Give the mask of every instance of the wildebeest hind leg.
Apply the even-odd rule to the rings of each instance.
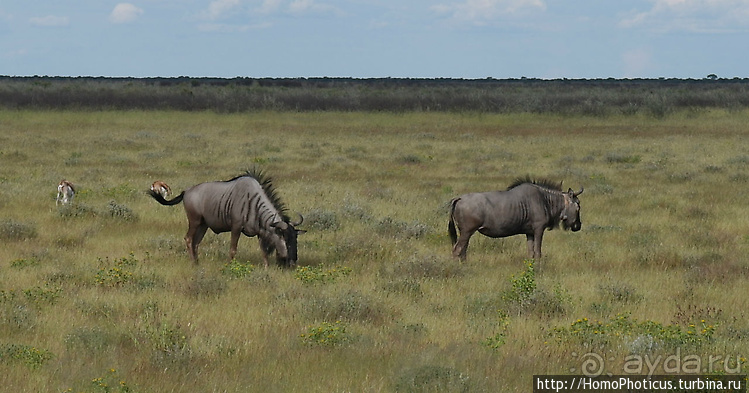
[[[192,226],[191,224],[185,237],[186,246],[189,254],[194,263],[198,264],[198,247],[204,236],[208,228],[205,224]]]
[[[453,257],[458,257],[461,261],[465,261],[470,238],[476,230],[472,230],[470,231],[461,231],[457,241],[454,246],[452,253]]]

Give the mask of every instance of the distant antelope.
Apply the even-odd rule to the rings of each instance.
[[[58,191],[56,199],[56,206],[61,202],[64,206],[71,202],[75,194],[75,190],[74,185],[70,182],[66,180],[62,180],[57,187]]]
[[[165,182],[161,181],[155,181],[152,185],[150,190],[158,194],[165,198],[170,195],[171,195],[171,190],[170,188]]]

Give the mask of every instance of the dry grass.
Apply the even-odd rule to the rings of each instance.
[[[624,312],[634,319],[669,325],[705,317],[717,326],[710,340],[698,346],[685,343],[680,354],[746,356],[749,351],[746,325],[749,215],[742,196],[749,192],[749,149],[745,143],[748,112],[677,113],[660,120],[651,117],[595,118],[526,115],[310,113],[259,113],[230,115],[168,112],[46,112],[0,111],[0,368],[7,391],[106,391],[102,385],[139,392],[263,391],[527,391],[533,374],[563,374],[580,367],[580,354],[590,351],[586,340],[557,339],[553,332],[583,318],[606,321]],[[250,274],[237,278],[225,272],[229,236],[208,234],[201,248],[201,264],[193,267],[182,245],[186,221],[181,207],[162,207],[144,195],[151,182],[164,179],[176,192],[199,182],[229,178],[256,164],[272,174],[288,207],[307,216],[309,232],[300,237],[300,265],[349,268],[352,273],[316,283],[301,282],[292,271],[262,268],[256,239],[241,239],[237,261],[256,265]],[[446,228],[447,201],[463,192],[500,189],[525,174],[563,180],[565,188],[582,186],[582,232],[551,231],[544,238],[545,259],[534,275],[536,287],[525,304],[511,302],[512,281],[524,274],[525,241],[520,237],[496,240],[475,236],[465,264],[452,260]],[[340,345],[309,345],[299,337],[310,329],[338,321],[347,327]],[[621,375],[624,356],[641,347],[614,338],[596,350],[614,358],[606,370]],[[55,185],[64,177],[79,187],[73,207],[55,208]],[[672,354],[675,348],[656,344],[646,354]],[[1,352],[13,345],[29,349],[14,357]],[[491,336],[504,341],[494,349],[485,343]]]

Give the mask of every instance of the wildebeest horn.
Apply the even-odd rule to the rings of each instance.
[[[581,186],[581,188],[579,192],[573,193],[573,196],[577,196],[583,193],[584,189],[585,188]]]
[[[302,224],[304,219],[302,215],[301,214],[297,212],[296,214],[299,216],[299,221],[297,222],[290,222],[291,225],[295,227],[300,225]]]
[[[271,223],[271,225],[272,227],[277,228],[282,230],[286,230],[288,224],[282,220]]]

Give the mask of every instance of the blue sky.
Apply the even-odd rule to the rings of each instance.
[[[308,77],[521,78],[702,78],[712,73],[724,78],[749,77],[749,0],[290,0],[135,0],[124,2],[100,0],[0,0],[0,75],[99,76],[163,77],[180,76],[209,77]]]

